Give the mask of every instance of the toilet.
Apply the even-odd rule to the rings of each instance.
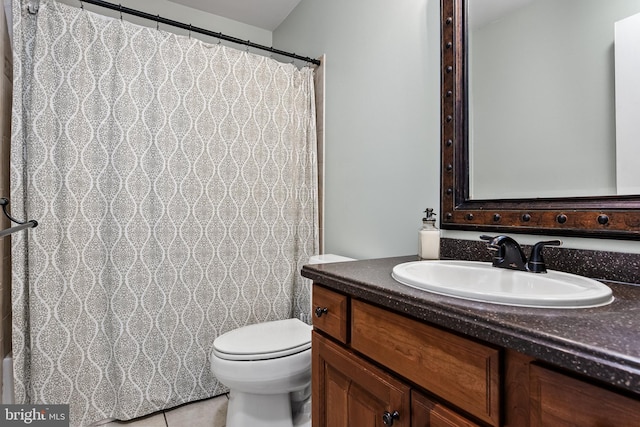
[[[211,361],[212,370],[221,383],[230,388],[226,427],[311,427],[310,405],[311,385],[311,333],[312,327],[297,319],[293,318],[249,325],[228,332],[214,339]],[[319,263],[349,261],[353,259],[334,255],[319,255],[311,258],[310,263],[315,264]]]

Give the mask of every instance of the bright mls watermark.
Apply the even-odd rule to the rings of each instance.
[[[26,426],[47,427],[69,427],[69,405],[0,405],[0,427]]]

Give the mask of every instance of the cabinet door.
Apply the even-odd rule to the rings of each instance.
[[[313,332],[312,350],[313,360],[312,398],[314,427],[381,427],[385,426],[410,427],[410,392],[409,387],[383,371],[361,359],[357,356],[317,333]]]
[[[472,422],[454,412],[440,404],[413,390],[411,403],[412,407],[412,427],[479,427],[478,424]]]
[[[531,427],[636,427],[640,425],[640,401],[596,386],[583,381],[531,364],[530,373],[531,413]]]

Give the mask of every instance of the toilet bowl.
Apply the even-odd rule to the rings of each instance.
[[[294,412],[299,411],[310,395],[311,369],[311,327],[296,318],[255,324],[239,328],[222,335],[215,340],[211,362],[213,371],[217,378],[230,389],[229,402],[226,427],[297,427],[310,426],[310,422],[299,421],[303,424],[293,424]]]
[[[211,361],[212,370],[220,382],[230,388],[226,427],[311,427],[311,326],[297,319],[285,319],[246,326],[227,332],[214,340]],[[334,255],[319,255],[310,258],[310,264],[349,261],[353,259]]]

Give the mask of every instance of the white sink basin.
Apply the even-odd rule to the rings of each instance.
[[[424,261],[410,262],[397,265],[393,268],[392,277],[402,284],[430,292],[464,299],[505,305],[544,308],[582,308],[603,306],[613,302],[612,292],[609,287],[598,281],[572,274],[550,270],[546,273],[532,273],[493,267],[489,262],[453,261]]]

